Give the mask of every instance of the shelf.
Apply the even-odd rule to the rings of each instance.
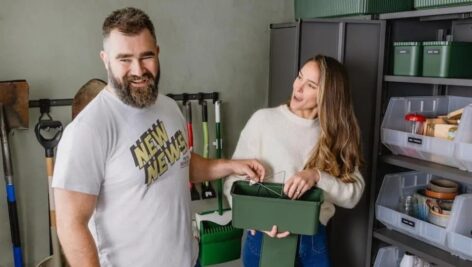
[[[457,168],[447,166],[431,162],[409,157],[396,155],[390,155],[386,156],[382,156],[382,160],[387,163],[398,166],[414,170],[426,172],[431,174],[450,179],[463,183],[472,183],[472,172],[463,171]]]
[[[466,18],[471,15],[466,13],[472,13],[472,5],[465,5],[463,6],[447,7],[416,10],[390,13],[380,14],[379,19],[381,20],[400,19],[404,18],[427,17],[444,16],[457,14],[464,15],[460,18]],[[449,16],[445,18],[450,18]]]
[[[384,81],[391,82],[409,83],[430,84],[444,85],[467,86],[472,86],[472,79],[466,79],[444,78],[422,77],[400,76],[399,76],[388,75],[384,76]]]
[[[373,236],[378,239],[384,242],[398,247],[402,249],[420,257],[429,262],[436,264],[440,266],[453,267],[472,266],[472,261],[463,260],[456,256],[454,256],[448,252],[430,245],[414,238],[386,228],[382,228],[380,229],[374,230]]]

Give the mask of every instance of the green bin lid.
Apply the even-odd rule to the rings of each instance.
[[[421,42],[393,42],[393,46],[417,46],[421,45]]]
[[[424,44],[422,45],[427,46],[471,46],[472,44],[472,42],[465,42],[447,41],[427,41],[422,43]]]

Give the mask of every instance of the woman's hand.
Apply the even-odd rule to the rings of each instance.
[[[296,199],[300,197],[307,191],[317,184],[316,183],[319,181],[319,172],[316,170],[304,170],[299,172],[298,172],[286,181],[284,187],[284,194],[288,196],[288,197],[292,199]]]
[[[278,233],[277,226],[275,225],[274,224],[271,231],[263,231],[264,233],[273,238],[275,237],[278,238],[284,238],[288,236],[289,236],[290,232],[286,231],[284,232]],[[249,229],[250,233],[253,237],[256,233],[256,231],[252,229]]]

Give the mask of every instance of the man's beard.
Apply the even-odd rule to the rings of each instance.
[[[115,76],[111,70],[110,65],[108,65],[108,73],[109,81],[112,87],[115,91],[121,101],[128,105],[138,108],[143,108],[148,107],[155,103],[158,96],[158,85],[160,78],[160,69],[157,73],[155,78],[151,73],[147,71],[142,74],[142,76],[138,76],[134,75],[121,77],[123,82],[120,82]],[[138,80],[144,80],[149,81],[149,85],[145,87],[133,87],[132,82]]]

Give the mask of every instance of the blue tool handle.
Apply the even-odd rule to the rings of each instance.
[[[23,265],[22,252],[21,247],[14,247],[13,250],[14,257],[14,261],[15,267],[23,267]]]
[[[23,267],[23,263],[21,246],[19,229],[19,225],[17,209],[16,202],[15,189],[12,184],[7,184],[6,188],[8,204],[8,209],[10,221],[10,228],[13,247],[14,263],[16,267]]]

